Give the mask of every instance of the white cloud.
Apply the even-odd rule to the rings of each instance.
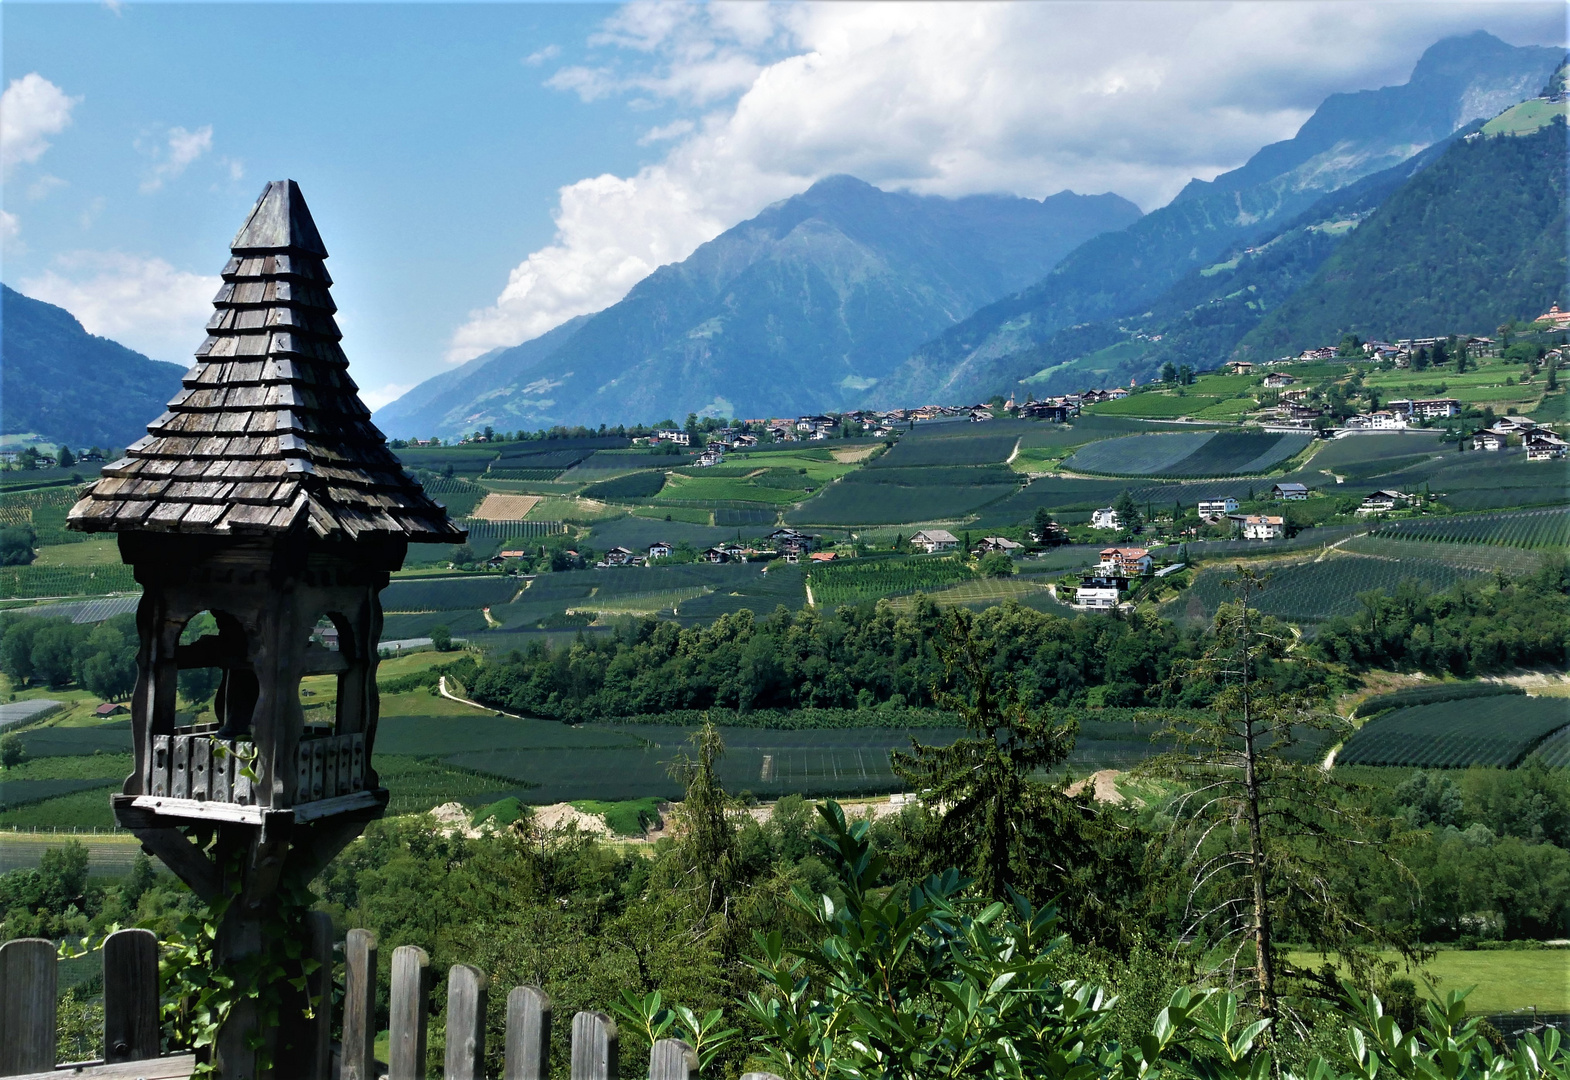
[[[499,298],[455,333],[447,357],[455,362],[533,337],[573,316],[605,307],[661,264],[681,259],[720,231],[829,174],[849,173],[880,186],[947,195],[1005,191],[1038,198],[1068,187],[1081,192],[1115,191],[1150,209],[1166,203],[1191,177],[1210,178],[1241,163],[1263,144],[1290,137],[1328,93],[1404,82],[1421,51],[1440,37],[1481,27],[1514,41],[1551,40],[1564,35],[1563,8],[1559,4],[1128,3],[637,4],[619,9],[590,40],[593,64],[560,69],[546,83],[590,101],[621,94],[633,108],[658,100],[682,113],[639,141],[675,140],[664,158],[627,177],[597,176],[561,188],[554,241],[516,266]]]
[[[407,384],[390,383],[374,389],[360,388],[359,397],[366,406],[373,411],[377,410],[401,397],[416,385],[412,383]]]
[[[27,198],[32,201],[40,201],[48,197],[51,192],[62,187],[69,186],[67,181],[59,177],[47,173],[37,177],[27,188]]]
[[[523,63],[528,66],[538,66],[548,60],[553,59],[560,54],[561,50],[559,45],[552,43],[532,53],[523,59]]]
[[[213,129],[210,124],[193,131],[177,126],[168,129],[166,145],[158,155],[159,159],[139,188],[144,194],[159,190],[167,181],[177,178],[194,162],[212,149]]]
[[[0,98],[0,170],[7,174],[18,164],[36,162],[50,146],[48,136],[57,134],[70,124],[72,109],[83,99],[68,96],[56,85],[35,72],[11,81]]]
[[[18,219],[14,214],[0,209],[0,241],[7,241],[14,240],[20,234],[20,224]]]
[[[76,316],[90,333],[110,338],[157,359],[187,364],[205,335],[204,327],[212,311],[211,300],[221,285],[221,278],[178,270],[162,259],[110,252],[81,251],[58,256],[45,273],[21,280],[20,292],[64,308]]]

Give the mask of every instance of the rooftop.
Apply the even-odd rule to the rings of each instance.
[[[205,338],[167,411],[148,425],[148,434],[108,467],[69,513],[69,527],[88,532],[159,531],[207,535],[277,535],[304,528],[322,538],[400,537],[413,541],[456,543],[466,535],[402,468],[358,396],[336,326],[324,244],[295,181],[270,182],[233,241]]]

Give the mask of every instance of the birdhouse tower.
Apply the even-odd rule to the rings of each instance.
[[[371,765],[378,713],[376,673],[382,618],[379,594],[413,542],[457,543],[466,536],[402,469],[356,393],[335,321],[323,242],[294,180],[269,183],[234,240],[204,339],[176,397],[124,457],[108,466],[68,515],[70,529],[118,533],[121,556],[140,582],[138,678],[132,704],[135,770],[113,801],[116,817],[201,896],[240,895],[243,910],[262,910],[286,870],[311,876],[385,808],[388,796]],[[176,712],[180,672],[195,668],[218,669],[213,721],[199,724]],[[302,676],[323,674],[337,676],[336,712],[308,724],[299,693]],[[216,629],[194,638],[186,629],[205,611]],[[244,859],[219,857],[241,849]]]

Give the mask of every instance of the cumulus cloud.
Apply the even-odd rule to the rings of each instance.
[[[521,61],[528,66],[538,66],[560,54],[561,50],[559,45],[553,43],[533,52]]]
[[[211,125],[206,125],[192,132],[180,126],[171,127],[167,133],[166,142],[158,153],[158,160],[140,186],[142,193],[149,193],[159,190],[167,181],[177,178],[193,163],[213,148],[213,129]]]
[[[394,401],[401,397],[416,385],[412,383],[407,384],[389,383],[383,386],[372,389],[360,388],[359,397],[373,412]]]
[[[22,280],[20,292],[71,311],[89,332],[112,339],[155,358],[186,364],[205,335],[204,326],[212,311],[211,301],[221,284],[221,278],[178,270],[162,259],[111,252],[81,251],[58,256],[44,273]]]
[[[71,121],[71,111],[83,99],[66,95],[62,89],[34,71],[10,82],[0,98],[0,172],[7,174],[18,164],[36,162],[50,146],[49,137],[62,131]]]
[[[611,304],[659,264],[681,259],[720,231],[827,175],[846,172],[885,188],[949,195],[1004,191],[1037,198],[1068,188],[1083,192],[1117,191],[1149,210],[1168,201],[1191,177],[1208,178],[1240,164],[1263,144],[1290,137],[1328,93],[1404,82],[1421,51],[1440,37],[1484,27],[1510,40],[1555,40],[1564,30],[1560,5],[1275,3],[833,4],[676,4],[637,2],[620,9],[589,40],[592,63],[557,70],[546,83],[588,101],[621,94],[631,107],[661,102],[679,114],[639,141],[672,143],[663,159],[627,177],[591,177],[560,189],[554,241],[516,266],[495,304],[473,315],[453,336],[447,359],[458,361],[533,337],[567,319]]]
[[[0,241],[8,241],[13,240],[20,234],[20,224],[18,219],[14,214],[0,209]]]

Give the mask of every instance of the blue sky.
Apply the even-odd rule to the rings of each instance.
[[[329,248],[351,369],[373,403],[482,350],[527,339],[576,314],[609,305],[649,271],[823,176],[845,171],[882,186],[942,194],[1115,190],[1151,210],[1189,179],[1237,166],[1262,144],[1290,136],[1327,93],[1404,82],[1420,52],[1441,36],[1484,28],[1516,44],[1565,42],[1563,4],[1166,3],[1162,4],[496,4],[5,4],[0,7],[3,36],[3,264],[5,283],[69,308],[90,328],[160,358],[185,363],[196,344],[228,242],[267,179],[299,180]]]

